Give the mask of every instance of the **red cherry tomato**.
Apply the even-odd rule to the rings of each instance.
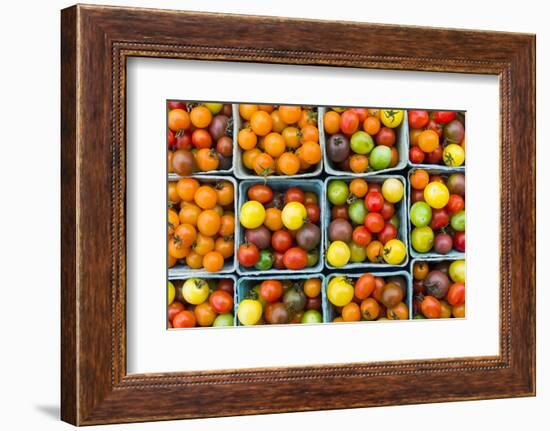
[[[375,135],[375,140],[377,145],[382,145],[390,147],[393,147],[396,141],[396,134],[394,130],[394,129],[389,128],[385,127],[382,127],[379,132]]]
[[[424,195],[423,190],[411,190],[411,203],[414,203],[420,201],[424,201]]]
[[[420,164],[424,162],[426,156],[424,152],[417,146],[415,146],[410,148],[409,153],[409,158],[411,162],[411,163]]]
[[[369,191],[365,198],[365,204],[369,212],[378,212],[382,210],[384,204],[384,200],[383,196],[380,192],[374,191]]]
[[[384,200],[383,206],[380,212],[385,221],[390,220],[393,216],[395,213],[395,205],[392,203],[385,201]]]
[[[458,305],[464,303],[465,299],[465,284],[457,282],[450,286],[446,296],[447,302],[451,305]]]
[[[348,109],[342,113],[340,119],[340,128],[343,133],[350,135],[357,131],[359,124],[359,117],[356,112],[350,109]]]
[[[373,233],[377,233],[381,232],[384,227],[385,223],[383,218],[380,213],[373,212],[369,212],[365,218],[365,223],[364,221],[365,226],[369,231]]]
[[[296,187],[291,187],[286,191],[285,196],[285,203],[293,202],[297,202],[304,203],[305,197],[305,193],[300,189]]]
[[[349,220],[349,216],[348,212],[347,205],[336,205],[338,206],[333,206],[331,210],[331,216],[332,220],[339,218],[342,218],[346,220]]]
[[[455,249],[461,252],[465,252],[466,244],[466,237],[465,232],[458,231],[454,233],[453,240],[453,245]]]
[[[464,208],[464,200],[460,195],[456,194],[451,194],[447,205],[446,207],[449,212],[454,213],[460,211]]]
[[[253,266],[258,262],[260,255],[259,250],[255,244],[250,243],[248,244],[241,244],[237,252],[237,256],[239,263],[245,267],[249,267]]]
[[[357,226],[354,230],[352,234],[352,238],[355,243],[361,246],[367,246],[372,240],[372,235],[368,229],[364,226]]]
[[[428,124],[429,120],[429,116],[427,111],[423,110],[408,110],[408,117],[409,125],[413,128],[418,129],[422,128]]]
[[[432,130],[436,132],[438,134],[439,138],[441,138],[443,134],[443,129],[441,124],[436,122],[435,120],[431,119],[427,127],[428,130]]]
[[[273,267],[276,269],[284,269],[284,264],[283,259],[284,253],[276,251],[275,251],[273,255]]]
[[[443,149],[442,145],[438,145],[435,150],[429,153],[426,153],[425,162],[425,163],[430,164],[437,164],[441,162],[443,153]]]
[[[368,115],[368,109],[366,108],[351,108],[351,110],[355,112],[358,116],[360,122],[363,123],[367,117]]]
[[[210,295],[209,302],[213,309],[218,313],[226,313],[230,312],[233,308],[233,296],[226,292],[221,290],[217,290]]]
[[[264,280],[260,286],[260,296],[265,300],[269,302],[276,302],[282,295],[284,290],[282,283],[278,280]]]
[[[298,270],[305,268],[307,263],[307,255],[306,251],[301,248],[297,247],[292,247],[285,252],[283,257],[283,261],[284,265],[287,269]]]
[[[187,150],[191,149],[193,145],[192,143],[192,139],[190,133],[183,131],[182,132],[178,132],[175,136],[175,140],[176,140],[174,145],[177,150],[183,149]]]
[[[372,192],[377,192],[381,193],[381,185],[378,183],[368,183],[368,190]]]
[[[294,241],[291,233],[286,230],[281,230],[274,232],[271,238],[271,244],[274,250],[283,253],[287,251],[288,249],[292,247]]]
[[[184,102],[178,101],[168,101],[167,104],[169,110],[176,109],[181,109],[186,110],[186,105]]]
[[[197,129],[193,131],[191,139],[194,146],[198,149],[206,148],[210,148],[213,142],[211,136],[207,130],[203,129]]]
[[[386,244],[389,240],[397,238],[398,233],[397,229],[393,224],[387,223],[386,223],[381,231],[377,234],[377,238],[382,244]]]
[[[219,290],[224,291],[230,294],[231,295],[233,295],[234,291],[234,284],[232,279],[221,279],[218,281],[217,288]]]
[[[452,111],[435,111],[433,114],[434,120],[438,123],[445,123],[449,122],[455,118],[456,114],[456,112]]]
[[[172,130],[168,129],[168,143],[169,147],[173,147],[176,141],[175,135]]]
[[[305,205],[307,216],[308,221],[315,224],[319,222],[320,216],[320,209],[318,205],[316,204],[307,204]]]
[[[449,224],[449,215],[445,207],[440,209],[432,209],[432,219],[430,225],[431,228],[437,231],[443,228]]]

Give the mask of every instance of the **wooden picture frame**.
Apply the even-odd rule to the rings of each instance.
[[[78,425],[330,409],[526,396],[535,395],[535,35],[416,27],[112,7],[76,5],[62,11],[61,41],[62,49],[62,166],[62,318],[61,419]],[[125,270],[125,62],[131,56],[289,64],[342,66],[361,68],[470,73],[497,75],[500,80],[501,216],[500,241],[500,355],[493,356],[321,366],[128,375],[126,371]]]

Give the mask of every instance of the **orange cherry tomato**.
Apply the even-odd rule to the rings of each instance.
[[[313,278],[306,280],[304,283],[304,293],[310,298],[314,298],[320,295],[321,291],[321,280],[317,278]]]
[[[175,182],[169,182],[168,185],[168,199],[170,203],[175,204],[179,203],[181,201],[181,197],[179,195],[177,189],[177,183]]]
[[[280,114],[278,110],[275,110],[271,112],[271,116],[273,124],[272,125],[272,129],[274,132],[281,133],[287,126],[287,125],[281,118]]]
[[[345,322],[348,322],[359,321],[361,317],[361,313],[360,308],[358,304],[354,302],[350,302],[343,307],[342,312],[342,317]]]
[[[273,174],[274,172],[275,163],[273,159],[268,153],[262,153],[255,158],[253,164],[253,168],[256,174],[262,176],[267,176]]]
[[[349,191],[354,195],[359,198],[361,198],[365,197],[368,191],[368,182],[361,178],[355,178],[350,182],[349,187]]]
[[[252,114],[250,121],[250,125],[254,133],[259,136],[266,136],[272,129],[273,122],[271,116],[267,112],[263,111],[257,111]]]
[[[196,203],[200,208],[205,209],[211,209],[215,207],[218,200],[218,196],[214,188],[208,185],[201,185],[196,191],[194,195],[194,199]]]
[[[319,144],[315,142],[309,141],[303,143],[300,149],[300,155],[299,157],[303,159],[307,164],[313,165],[319,163],[322,157],[321,148]]]
[[[189,255],[190,251],[190,247],[185,247],[181,242],[181,241],[174,236],[168,240],[168,254],[176,259],[180,259],[185,258]]]
[[[179,215],[179,219],[181,223],[188,223],[194,226],[197,224],[198,217],[202,210],[195,204],[190,202],[184,202],[180,207]]]
[[[278,169],[282,174],[287,175],[294,175],[298,173],[300,169],[300,158],[293,153],[289,152],[286,152],[281,155],[277,161],[277,165]]]
[[[302,143],[310,141],[312,142],[316,142],[316,144],[319,140],[319,132],[316,126],[314,125],[306,125],[301,129],[300,134],[301,134],[300,141]]]
[[[188,310],[183,310],[179,312],[179,313],[175,315],[172,321],[173,328],[187,328],[196,326],[196,319],[194,313]]]
[[[251,130],[247,128],[243,128],[245,129],[240,130],[237,137],[237,141],[239,146],[244,150],[250,150],[254,148],[257,144],[257,135]]]
[[[191,123],[189,115],[184,109],[178,109],[174,109],[169,111],[168,116],[168,125],[169,129],[175,132],[179,130],[185,130],[189,128]]]
[[[199,304],[195,307],[194,312],[196,320],[199,326],[206,327],[212,325],[217,315],[213,308],[209,302],[206,302]]]
[[[194,269],[198,269],[202,268],[203,264],[203,256],[199,255],[199,254],[192,250],[191,250],[186,257],[186,263],[190,268]]]
[[[194,226],[185,222],[184,224],[181,224],[175,229],[174,236],[181,244],[181,246],[187,248],[191,246],[194,242],[197,236],[197,232]]]
[[[192,109],[190,113],[190,118],[191,122],[195,127],[200,128],[207,128],[212,120],[212,114],[209,109],[201,105],[202,106],[197,106]]]
[[[234,255],[234,240],[230,237],[220,237],[215,240],[214,250],[220,253],[224,259],[226,259]]]
[[[350,157],[349,165],[352,172],[357,173],[363,173],[367,171],[369,165],[367,156],[359,154],[355,154]]]
[[[219,160],[217,151],[213,149],[201,148],[203,149],[199,149],[195,155],[195,159],[198,167],[200,171],[204,171],[205,172],[215,170],[219,167]]]
[[[273,232],[283,229],[282,217],[282,213],[280,209],[273,207],[266,209],[266,214],[264,224],[267,228]]]
[[[262,153],[262,151],[258,148],[254,147],[254,148],[244,151],[242,157],[243,162],[244,166],[248,169],[253,169],[253,162],[255,158],[256,157]]]
[[[380,306],[378,302],[373,298],[366,298],[361,302],[360,307],[361,316],[362,316],[364,320],[370,321],[375,320],[379,317],[380,313]]]
[[[232,183],[228,181],[221,181],[216,184],[215,188],[217,195],[217,203],[222,206],[226,206],[232,204],[234,201],[234,187]]]
[[[198,253],[199,255],[204,256],[209,252],[213,250],[215,245],[213,237],[206,236],[201,233],[198,233],[195,241],[193,247],[194,252]]]
[[[395,306],[387,309],[386,315],[389,320],[407,320],[409,315],[408,311],[408,307],[405,303],[401,302]]]
[[[430,180],[429,175],[424,169],[416,169],[410,176],[410,183],[414,190],[423,190],[428,184]]]
[[[204,235],[209,236],[213,236],[217,234],[220,228],[221,224],[221,219],[218,213],[214,210],[204,210],[199,216],[197,222],[197,226],[200,232]]]
[[[369,116],[364,120],[363,124],[363,128],[365,132],[372,136],[376,135],[380,130],[381,126],[381,124],[379,118],[371,116]]]
[[[329,134],[337,134],[340,130],[340,114],[335,111],[330,110],[332,111],[328,111],[324,114],[323,121],[325,131]]]
[[[302,109],[300,106],[280,105],[279,108],[279,113],[283,121],[288,124],[294,124],[299,121],[302,114]]]
[[[258,105],[250,104],[240,104],[239,107],[239,112],[241,117],[246,120],[250,120],[254,112],[258,111],[259,108]]]
[[[219,235],[223,237],[227,237],[234,234],[235,228],[235,218],[233,214],[225,214],[221,216],[220,220],[220,224]]]
[[[224,262],[224,258],[222,254],[218,251],[210,251],[204,256],[203,261],[203,265],[207,272],[215,272],[219,271],[223,268]]]
[[[175,231],[175,229],[179,226],[180,222],[180,220],[177,213],[174,209],[170,208],[169,210],[168,208],[168,233],[169,235],[173,235]]]
[[[264,147],[266,152],[273,157],[276,158],[280,156],[284,153],[286,148],[286,144],[284,139],[280,133],[274,132],[270,132],[265,138],[263,142]]]
[[[194,198],[196,192],[200,186],[199,182],[193,178],[184,178],[179,180],[178,181],[176,186],[177,194],[179,195],[180,199],[186,202],[193,202]]]

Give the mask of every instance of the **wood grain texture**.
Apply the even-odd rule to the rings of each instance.
[[[535,39],[532,35],[321,21],[92,6],[76,6],[62,11],[62,415],[62,419],[75,425],[358,407],[533,395],[535,390],[535,71]],[[494,74],[501,78],[501,298],[500,354],[496,357],[470,358],[280,368],[126,375],[125,340],[125,137],[126,59],[132,56],[337,66],[388,69]]]

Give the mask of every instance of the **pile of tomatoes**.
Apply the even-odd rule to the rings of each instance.
[[[239,323],[246,326],[251,325],[299,323],[323,323],[321,294],[322,284],[321,278],[310,278],[306,280],[285,280],[271,279],[263,280],[249,290],[245,296],[238,304],[237,315]]]
[[[342,108],[333,107],[325,112],[323,119],[324,130],[327,134],[326,145],[326,154],[331,166],[340,171],[358,173],[362,173],[372,170],[377,171],[388,168],[395,167],[399,161],[399,154],[395,145],[397,139],[395,130],[403,121],[404,111],[392,109]]]
[[[197,326],[204,327],[220,327],[234,326],[234,281],[230,278],[222,278],[218,279],[208,278],[191,278],[181,281],[176,281],[177,286],[172,282],[168,281],[168,328],[188,328]]]
[[[169,202],[168,217],[168,267],[172,267],[179,262],[188,266],[192,269],[204,269],[209,272],[219,272],[223,267],[226,259],[230,259],[234,254],[234,237],[235,223],[234,206],[235,190],[232,182],[224,180],[200,183],[196,178],[182,178],[176,182],[171,180],[168,185],[168,198]]]
[[[466,264],[464,259],[450,261],[416,261],[413,266],[413,284],[414,298],[413,303],[414,319],[433,318],[461,318],[465,317],[465,286]]]
[[[302,190],[298,187],[283,187],[287,192],[275,191],[269,184],[257,183],[248,188],[247,193],[248,200],[240,207],[239,221],[244,230],[244,234],[237,253],[237,258],[241,267],[265,271],[272,268],[279,269],[300,270],[314,267],[319,261],[321,239],[319,198],[316,193]]]
[[[410,173],[411,198],[410,219],[412,229],[411,234],[411,245],[414,250],[420,253],[434,252],[443,255],[447,254],[453,249],[459,252],[464,252],[466,247],[465,240],[466,221],[465,202],[465,177],[463,173],[459,172],[446,175],[432,174],[423,169],[416,169]]]
[[[328,236],[329,244],[326,257],[328,264],[334,267],[341,267],[349,263],[359,263],[367,260],[372,263],[384,263],[392,265],[398,265],[403,263],[407,256],[406,245],[398,238],[399,220],[396,211],[401,204],[404,194],[404,184],[399,178],[386,178],[382,183],[368,182],[362,178],[356,178],[351,180],[333,178],[327,181],[327,197],[331,207],[331,221],[328,227]]]
[[[409,159],[412,164],[430,164],[452,166],[460,166],[464,165],[465,159],[465,135],[464,118],[463,114],[452,111],[442,111],[408,110],[408,119],[410,128],[409,133]]]
[[[327,287],[327,297],[336,315],[332,322],[345,322],[383,320],[406,320],[410,317],[407,303],[407,280],[402,276],[398,275],[381,277],[374,274],[367,273],[360,276],[335,276],[330,278]]]
[[[322,159],[322,153],[319,141],[319,131],[317,125],[317,110],[313,108],[287,105],[268,105],[240,104],[239,113],[243,122],[237,137],[237,142],[242,152],[242,159],[244,167],[259,176],[279,175],[288,176],[313,171]]]
[[[189,176],[196,171],[205,172],[230,169],[232,165],[233,141],[233,129],[232,108],[230,104],[214,103],[187,103],[179,101],[169,101],[168,106],[168,171],[176,173],[182,176]]]

